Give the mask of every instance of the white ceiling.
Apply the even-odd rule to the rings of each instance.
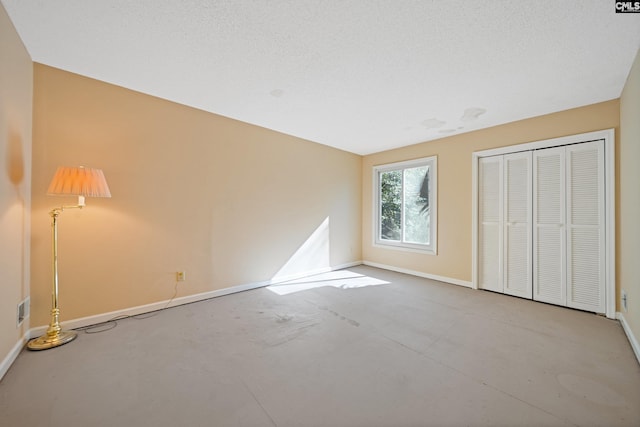
[[[640,44],[640,14],[615,14],[614,1],[604,0],[415,0],[1,0],[34,61],[355,153],[366,154],[580,106],[618,98]]]

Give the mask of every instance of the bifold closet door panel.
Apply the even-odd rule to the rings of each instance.
[[[566,217],[565,146],[533,151],[533,273],[533,299],[539,301],[562,305],[566,305],[566,236],[565,223]]]
[[[595,141],[566,147],[567,211],[567,304],[570,307],[603,313],[605,309],[605,276],[604,251],[605,247],[604,224],[605,206],[604,199],[604,141]]]
[[[477,281],[479,288],[548,303],[600,313],[606,312],[606,247],[605,140],[599,140],[478,158],[477,210],[478,214]]]
[[[478,284],[479,288],[503,293],[502,272],[502,217],[503,213],[502,200],[502,156],[479,158],[478,172],[479,176],[478,185],[478,229],[479,233],[478,240]]]
[[[532,177],[531,166],[532,153],[528,151],[519,153],[504,155],[503,161],[504,165],[504,229],[503,233],[504,239],[504,293],[515,296],[532,299],[532,229],[531,225],[532,207]]]

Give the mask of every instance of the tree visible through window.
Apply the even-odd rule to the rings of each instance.
[[[375,167],[375,178],[378,197],[376,209],[377,226],[375,243],[425,250],[435,253],[435,233],[434,210],[433,206],[435,190],[433,183],[435,174],[436,158],[419,159],[419,160]]]

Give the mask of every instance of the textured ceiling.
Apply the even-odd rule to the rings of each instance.
[[[640,14],[615,14],[614,1],[602,0],[484,0],[455,1],[347,0],[1,0],[34,61],[362,155],[619,97],[640,43]]]

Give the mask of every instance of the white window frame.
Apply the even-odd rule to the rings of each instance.
[[[435,255],[437,254],[437,162],[437,156],[431,156],[418,159],[374,166],[373,169],[373,235],[373,246],[381,248]],[[429,245],[385,240],[380,238],[381,206],[380,183],[380,177],[381,173],[392,171],[418,167],[421,166],[429,166],[429,205],[430,212],[429,241]]]

